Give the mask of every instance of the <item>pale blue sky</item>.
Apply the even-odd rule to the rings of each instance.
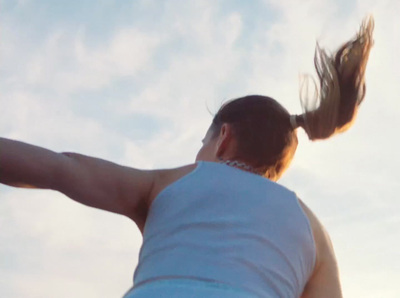
[[[294,162],[280,183],[295,191],[318,216],[330,232],[338,258],[345,297],[400,297],[400,231],[400,204],[397,198],[400,143],[397,130],[400,126],[398,93],[400,41],[398,37],[400,3],[396,0],[372,1],[296,0],[222,1],[139,0],[135,1],[68,1],[0,0],[0,108],[0,135],[40,145],[56,151],[74,151],[141,168],[173,167],[193,162],[211,118],[207,108],[215,112],[223,100],[250,94],[262,94],[274,97],[293,113],[301,112],[298,96],[298,79],[300,73],[313,73],[313,54],[316,40],[332,51],[355,34],[364,16],[372,12],[376,19],[375,43],[367,70],[367,96],[355,125],[349,132],[326,141],[312,143],[299,131],[300,144]],[[122,217],[82,206],[53,191],[18,190],[0,186],[0,297],[119,297],[130,287],[141,238],[134,224]]]

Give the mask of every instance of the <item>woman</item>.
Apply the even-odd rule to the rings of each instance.
[[[365,95],[364,73],[372,42],[373,20],[369,19],[363,24],[357,37],[343,46],[332,58],[317,46],[315,63],[320,83],[317,101],[303,100],[304,114],[292,117],[278,102],[269,97],[254,95],[235,99],[223,105],[215,116],[194,164],[168,170],[142,170],[121,166],[99,159],[72,153],[57,153],[38,147],[7,139],[0,139],[0,182],[11,186],[43,188],[56,190],[83,204],[128,216],[135,222],[143,234],[143,242],[134,279],[134,286],[125,297],[341,297],[338,269],[329,236],[314,214],[290,191],[275,183],[290,164],[297,146],[297,128],[301,126],[312,140],[324,139],[345,130],[350,126]]]

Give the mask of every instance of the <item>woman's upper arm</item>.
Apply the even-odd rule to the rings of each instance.
[[[60,191],[72,199],[89,206],[125,215],[131,218],[138,224],[143,221],[143,217],[147,211],[149,198],[155,179],[157,171],[141,170],[122,166],[100,159],[73,153],[61,153],[60,160],[60,164],[55,173],[53,189]]]
[[[310,209],[300,200],[301,205],[309,220],[313,231],[316,249],[316,262],[314,270],[303,291],[302,298],[340,298],[342,297],[339,273],[337,262],[332,243],[328,233],[324,227]]]
[[[342,297],[340,281],[338,268],[336,258],[334,253],[333,248],[328,235],[326,234],[325,244],[321,244],[323,245],[318,248],[319,253],[318,262],[311,277],[306,285],[301,298],[318,298],[322,297],[331,298],[340,298]]]

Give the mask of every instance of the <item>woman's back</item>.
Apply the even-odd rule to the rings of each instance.
[[[315,246],[309,222],[294,193],[275,183],[260,176],[218,163],[208,162],[198,162],[197,166],[192,172],[168,186],[155,198],[149,211],[143,235],[143,244],[139,258],[139,263],[135,273],[135,289],[162,280],[176,281],[183,280],[202,281],[240,289],[261,297],[296,297],[300,296],[306,283],[313,271],[315,262]]]

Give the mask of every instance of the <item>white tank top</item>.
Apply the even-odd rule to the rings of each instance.
[[[314,268],[316,254],[314,240],[308,219],[304,213],[295,194],[284,187],[263,177],[219,163],[205,162],[198,162],[196,167],[192,172],[165,188],[152,203],[144,229],[143,242],[134,278],[135,287],[155,281],[181,279],[202,281],[235,287],[259,297],[299,297]]]

